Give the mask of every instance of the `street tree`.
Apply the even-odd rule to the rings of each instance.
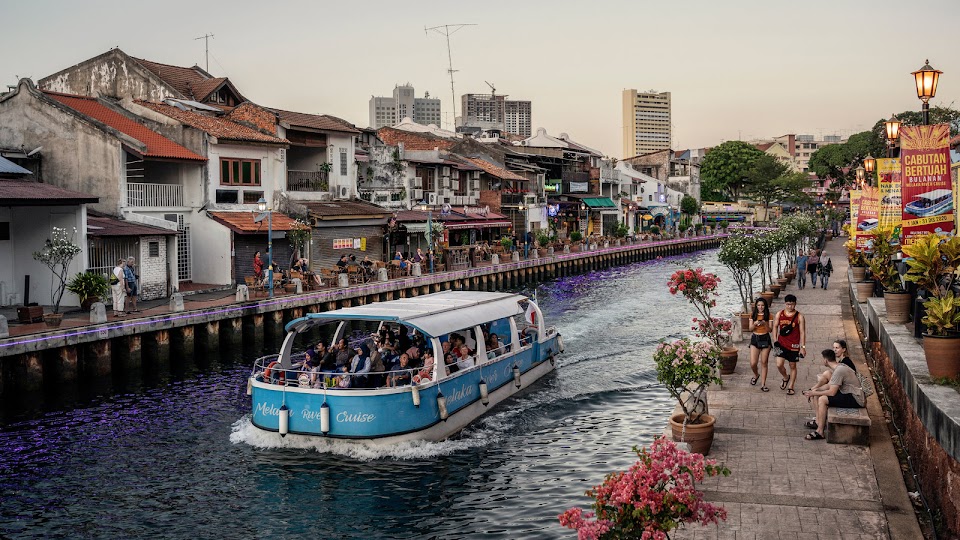
[[[781,162],[772,156],[765,154],[757,159],[747,176],[748,181],[742,190],[746,196],[761,204],[765,210],[764,215],[768,215],[770,204],[781,204],[787,202],[799,204],[809,201],[802,190],[811,186],[806,174],[801,172],[792,172],[789,166]]]
[[[747,174],[757,159],[765,154],[752,145],[741,141],[727,141],[707,153],[701,164],[700,174],[703,200],[719,201],[726,200],[738,201],[742,188],[747,182]]]
[[[696,215],[700,209],[700,204],[695,197],[684,195],[681,200],[680,207],[681,212],[686,218],[685,220],[686,224],[690,224],[692,216]]]

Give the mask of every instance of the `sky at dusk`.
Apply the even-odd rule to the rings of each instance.
[[[911,74],[927,60],[944,72],[934,104],[960,106],[960,56],[955,53],[960,4],[945,0],[909,2],[843,0],[788,2],[743,0],[633,1],[393,1],[153,2],[0,0],[6,53],[0,57],[2,85],[13,85],[18,77],[40,78],[118,46],[132,56],[175,65],[204,65],[204,42],[193,38],[212,32],[210,72],[229,77],[248,99],[266,106],[339,116],[366,127],[370,95],[390,95],[395,84],[411,83],[420,98],[425,90],[442,99],[443,111],[452,109],[445,37],[424,31],[425,26],[473,22],[451,37],[458,112],[461,93],[488,93],[487,80],[495,85],[498,93],[533,101],[533,125],[555,135],[566,131],[574,140],[621,158],[621,90],[627,88],[673,92],[674,148],[712,146],[726,140],[771,137],[788,133],[849,135],[894,112],[920,109]]]

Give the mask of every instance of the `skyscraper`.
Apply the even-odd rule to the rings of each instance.
[[[492,94],[464,94],[461,98],[461,108],[462,116],[458,117],[457,122],[458,127],[472,127],[486,130],[494,129],[528,137],[531,135],[531,120],[532,102],[527,100],[508,100],[506,95]]]
[[[635,89],[626,89],[622,91],[623,113],[623,158],[669,149],[671,145],[672,130],[671,125],[671,96],[670,92],[659,93],[652,90],[648,92],[639,92]]]
[[[433,124],[439,126],[441,122],[441,106],[440,99],[430,97],[428,92],[421,98],[416,98],[414,94],[414,88],[408,84],[395,86],[392,97],[385,97],[371,96],[369,103],[369,126],[374,129],[398,124],[406,117],[410,117],[414,122],[425,125]]]

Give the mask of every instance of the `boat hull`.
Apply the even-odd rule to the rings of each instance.
[[[558,351],[558,336],[554,335],[542,342],[455,374],[438,382],[418,385],[420,405],[415,407],[412,386],[388,389],[322,390],[272,384],[252,379],[252,424],[266,431],[278,431],[281,406],[286,405],[290,415],[288,433],[341,439],[370,440],[381,442],[397,442],[411,440],[442,440],[455,434],[502,401],[527,387],[554,369],[555,356]],[[321,433],[321,407],[325,401],[329,407],[330,431],[326,434]],[[489,400],[486,406],[481,401],[479,386],[482,379],[487,384]],[[441,392],[445,398],[448,417],[441,420],[438,398]],[[520,386],[515,383],[514,365],[520,369]]]
[[[908,204],[904,209],[905,212],[912,214],[918,217],[923,217],[937,215],[944,213],[952,208],[953,201],[950,199],[935,205],[927,207],[921,207],[912,203]]]

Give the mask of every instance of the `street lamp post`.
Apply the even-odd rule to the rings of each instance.
[[[856,179],[859,187],[862,188],[864,184],[865,176],[865,170],[863,166],[859,166],[855,169]]]
[[[430,274],[434,273],[434,259],[433,250],[432,227],[432,209],[425,201],[420,208],[428,213],[427,224],[428,255]]]
[[[922,108],[923,124],[930,125],[929,110],[929,100],[935,97],[939,78],[942,71],[936,69],[930,66],[929,60],[926,60],[925,65],[911,74],[915,77],[918,98],[923,102]]]
[[[580,212],[578,214],[578,229],[582,228],[582,222],[583,218],[582,216],[586,209],[587,208],[585,203],[581,202],[579,208]],[[586,237],[586,229],[585,227],[581,230],[581,234]]]
[[[888,144],[887,149],[887,158],[893,158],[893,148],[899,136],[899,132],[901,125],[901,123],[894,113],[889,120],[885,122],[886,139]]]
[[[262,220],[264,212],[268,221],[268,280],[269,296],[271,299],[274,295],[273,267],[272,258],[272,210],[268,209],[265,199],[262,196],[258,201],[258,209],[261,213],[257,220]]]
[[[526,211],[528,207],[527,208],[522,202],[518,207],[524,224],[522,230],[522,235],[521,237],[525,247],[524,250],[524,258],[528,258],[530,246],[527,240],[527,232],[528,228],[527,217]]]
[[[876,161],[872,156],[868,155],[864,159],[864,167],[867,177],[867,185],[873,185],[873,174],[875,169]]]

